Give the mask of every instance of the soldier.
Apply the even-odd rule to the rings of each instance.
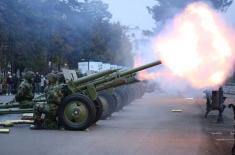
[[[46,79],[43,74],[42,76],[41,74],[41,77],[40,90],[41,95],[44,91],[46,84]]]
[[[208,90],[204,91],[206,95],[207,102],[206,103],[206,112],[205,117],[206,119],[210,111],[217,110],[219,111],[219,113],[218,117],[217,122],[222,122],[223,120],[222,114],[224,110],[227,107],[224,104],[225,99],[226,101],[226,97],[224,97],[223,92],[222,86],[221,88],[220,86],[219,90],[215,90],[211,92],[207,91]]]
[[[59,85],[57,85],[57,75],[53,73],[47,74],[48,86],[45,90],[46,97],[47,103],[39,103],[34,106],[34,125],[30,127],[32,128],[30,129],[56,129],[59,127],[58,124],[58,120],[57,116],[58,106],[61,101],[63,97],[63,94],[59,88]]]
[[[38,94],[40,93],[40,88],[41,78],[38,72],[36,72],[35,79],[34,78],[34,83],[35,93]]]
[[[13,84],[13,80],[12,77],[11,72],[8,72],[8,75],[6,80],[7,86],[7,95],[12,95]]]
[[[20,108],[32,108],[33,106],[33,104],[32,99],[34,98],[33,91],[33,86],[32,88],[34,73],[30,71],[29,71],[24,75],[24,79],[20,84],[16,94],[15,99],[20,104]]]
[[[1,96],[3,92],[3,88],[2,90],[3,86],[2,88],[3,84],[3,76],[0,72],[0,94]]]

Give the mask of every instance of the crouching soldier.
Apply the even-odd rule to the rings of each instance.
[[[19,101],[19,107],[22,108],[31,108],[33,107],[33,103],[32,100],[34,97],[33,93],[33,89],[32,85],[33,81],[34,73],[30,71],[29,71],[24,75],[24,79],[23,80],[20,84],[16,94],[15,99],[18,103]]]
[[[44,103],[39,103],[35,104],[34,109],[34,125],[31,126],[31,129],[58,129],[58,117],[57,113],[59,104],[60,104],[63,97],[63,94],[61,90],[57,84],[57,75],[53,73],[51,73],[47,75],[48,85],[46,89],[45,88],[46,100],[48,102]]]

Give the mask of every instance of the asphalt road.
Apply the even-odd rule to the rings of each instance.
[[[30,130],[28,125],[21,125],[11,128],[10,134],[0,134],[0,155],[230,155],[231,148],[233,144],[231,132],[232,132],[232,119],[225,117],[225,124],[214,124],[215,116],[212,112],[207,121],[203,117],[203,111],[198,101],[190,99],[175,97],[171,97],[164,95],[148,94],[143,97],[143,99],[137,100],[122,111],[114,114],[110,119],[98,122],[96,126],[91,127],[89,130],[80,132],[70,131],[42,130]],[[1,120],[15,117],[17,116],[1,116]],[[183,112],[172,112],[171,109],[181,109]]]

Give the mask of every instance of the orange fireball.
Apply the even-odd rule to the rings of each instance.
[[[185,80],[191,84],[195,88],[199,88],[216,87],[224,83],[224,82],[231,72],[233,68],[235,57],[234,46],[235,42],[234,38],[235,34],[223,21],[220,15],[206,4],[201,2],[197,2],[191,4],[180,14],[175,17],[171,23],[167,25],[165,29],[156,39],[154,43],[156,55],[160,55],[160,58],[165,66],[170,70],[172,74]]]

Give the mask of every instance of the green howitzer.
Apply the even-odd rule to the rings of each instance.
[[[97,99],[96,98],[96,92],[111,88],[117,87],[122,85],[129,84],[134,82],[138,82],[139,81],[135,78],[135,74],[140,71],[156,66],[161,64],[161,61],[157,61],[138,67],[129,70],[123,71],[117,70],[113,70],[112,69],[113,73],[108,74],[105,76],[97,78],[95,77],[94,76],[93,81],[85,80],[82,81],[80,80],[69,83],[69,87],[70,87],[73,93],[82,92],[86,91],[84,92],[93,100]],[[83,77],[83,79],[86,79],[86,77]],[[91,77],[94,75],[90,75]]]
[[[117,69],[115,70],[109,70],[97,73],[87,76],[80,78],[75,82],[79,83],[83,83],[88,82],[92,80],[94,80],[101,77],[106,76],[113,73],[117,71]],[[15,113],[10,110],[8,109],[11,108],[18,108],[20,106],[19,103],[14,100],[13,100],[9,102],[4,104],[0,104],[0,109],[3,109],[0,111],[0,115],[3,114],[8,114],[9,111],[9,114],[13,113]],[[42,102],[46,102],[46,94],[42,94],[42,95],[36,97],[31,101],[34,103]],[[24,113],[24,110],[19,110],[19,113]],[[18,110],[14,110],[16,111]],[[16,113],[18,112],[14,112]]]
[[[98,86],[98,90],[102,90],[107,89],[112,87],[112,85],[110,81],[114,79],[113,87],[117,87],[125,84],[129,84],[137,82],[139,82],[139,80],[135,78],[135,74],[140,71],[156,66],[161,64],[161,61],[157,61],[149,64],[144,65],[136,68],[121,72],[117,72],[117,73],[105,79],[98,80],[94,82],[95,83],[93,84]],[[124,80],[123,83],[119,82],[119,85],[115,80],[116,79]],[[102,87],[99,85],[102,85],[104,84],[107,85]],[[107,83],[106,83],[107,81],[109,82]],[[108,84],[109,83],[111,84]]]
[[[18,103],[14,100],[7,103],[3,104],[0,105],[0,115],[8,114],[12,114],[29,113],[33,113],[33,109],[20,109],[19,107],[19,103]],[[104,71],[90,75],[80,78],[75,82],[77,83],[85,83],[102,77],[107,76],[113,73],[118,71],[118,69],[114,69],[116,70],[110,70]],[[46,98],[46,94],[43,94],[33,99],[32,102],[35,103],[47,102]],[[64,89],[64,87],[67,88],[67,84],[61,84],[62,87],[60,88]]]
[[[104,83],[104,82],[112,80],[118,77],[123,77],[130,76],[140,71],[156,66],[162,64],[162,62],[160,61],[157,61],[150,63],[142,66],[131,69],[126,71],[118,72],[114,75],[113,75],[107,79],[103,79],[95,82],[94,84],[97,85]]]
[[[108,82],[115,79],[120,78],[131,76],[134,76],[132,75],[140,71],[153,67],[161,64],[161,61],[155,61],[157,62],[153,62],[149,64],[148,64],[138,67],[125,71],[120,72],[118,71],[114,74],[113,74],[110,76],[106,78],[100,79],[92,83],[95,85],[99,85],[102,84],[106,82]],[[79,89],[82,89],[86,86],[83,86]]]
[[[103,111],[100,108],[100,103],[98,102],[97,93],[98,92],[112,88],[133,83],[138,82],[135,76],[137,72],[156,66],[161,64],[161,61],[158,61],[148,64],[135,68],[124,71],[121,71],[117,69],[113,70],[109,70],[97,73],[80,78],[75,81],[71,81],[66,84],[60,84],[54,88],[57,90],[60,89],[63,93],[63,97],[61,102],[58,107],[58,111],[57,115],[58,115],[59,124],[66,129],[73,130],[82,130],[86,129],[93,124],[100,118],[99,114]],[[32,108],[27,110],[31,110],[31,111],[23,110],[13,111],[11,110],[7,113],[25,113],[32,112]],[[6,114],[7,112],[2,112]],[[45,94],[46,96],[49,94]],[[1,110],[0,113],[1,115]]]
[[[107,89],[119,87],[119,86],[131,84],[139,82],[140,81],[133,76],[130,77],[118,78],[108,82],[101,84],[96,86],[96,90],[99,91],[105,90]]]
[[[116,69],[112,70],[109,70],[96,73],[86,76],[82,77],[75,81],[72,82],[77,85],[78,83],[79,85],[85,83],[93,81],[91,80],[95,80],[97,79],[111,74],[118,71],[120,69]]]
[[[161,64],[161,61],[157,61],[138,67],[124,71],[116,70],[111,70],[107,74],[103,74],[100,76],[96,76],[100,73],[98,73],[78,79],[77,81],[71,81],[61,89],[67,89],[71,92],[65,96],[60,106],[58,115],[60,122],[64,127],[65,129],[74,130],[83,130],[87,128],[100,119],[100,113],[99,104],[97,104],[98,98],[97,92],[98,92],[112,88],[133,83],[138,82],[135,76],[137,72],[156,66]]]

